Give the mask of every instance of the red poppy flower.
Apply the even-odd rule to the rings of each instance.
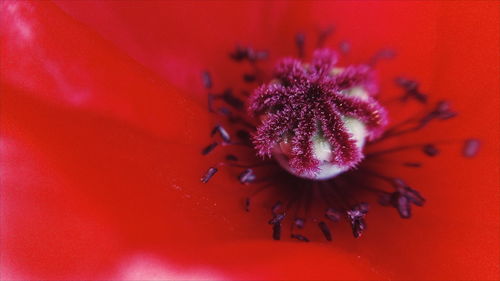
[[[500,218],[499,173],[499,27],[498,2],[267,2],[73,1],[2,1],[0,22],[1,118],[1,210],[0,273],[2,279],[150,279],[154,278],[275,279],[494,279],[499,277]],[[390,46],[399,52],[398,59],[380,66],[383,90],[395,92],[391,79],[400,74],[418,78],[424,90],[435,99],[449,99],[460,116],[447,123],[429,127],[425,134],[414,134],[407,141],[476,137],[484,144],[475,159],[465,159],[457,155],[457,146],[443,147],[443,153],[418,172],[404,172],[409,181],[419,183],[429,202],[412,220],[398,220],[395,213],[382,208],[370,216],[370,231],[360,239],[349,238],[349,230],[340,228],[334,242],[298,243],[294,241],[271,241],[262,209],[245,215],[240,202],[246,191],[236,187],[229,175],[219,174],[210,185],[202,185],[198,178],[210,163],[199,155],[214,122],[206,110],[199,74],[202,69],[212,70],[218,85],[236,85],[240,79],[226,55],[237,42],[270,49],[272,54],[289,55],[294,51],[293,36],[299,30],[309,34],[333,22],[338,26],[336,37],[351,40],[353,61],[366,59],[381,47]],[[391,115],[403,114],[396,109]]]

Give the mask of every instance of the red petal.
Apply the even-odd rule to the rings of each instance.
[[[391,2],[380,4],[365,3],[278,4],[261,18],[257,14],[265,4],[235,4],[226,8],[223,3],[201,5],[163,2],[134,5],[115,1],[99,2],[100,9],[86,8],[77,1],[58,3],[92,28],[79,23],[48,2],[3,1],[2,5],[1,62],[2,117],[1,260],[2,276],[31,279],[62,279],[125,278],[122,266],[148,266],[148,259],[134,263],[133,257],[152,254],[154,260],[171,269],[164,278],[205,265],[215,278],[300,279],[436,279],[493,279],[499,275],[498,254],[490,249],[499,249],[498,130],[499,75],[498,3],[413,3]],[[398,221],[395,213],[378,210],[370,216],[370,229],[362,240],[353,240],[341,229],[335,244],[274,242],[268,240],[268,229],[260,224],[266,214],[258,210],[251,215],[244,215],[237,199],[244,197],[244,190],[237,189],[226,175],[220,173],[210,185],[200,186],[199,177],[213,158],[199,161],[199,149],[206,138],[210,121],[202,109],[156,75],[194,93],[200,93],[197,83],[200,69],[214,65],[223,75],[225,52],[238,38],[286,52],[293,49],[288,38],[303,25],[312,30],[312,19],[324,22],[338,18],[340,36],[352,40],[357,52],[370,53],[380,46],[394,45],[402,56],[391,66],[383,65],[384,79],[407,69],[409,75],[421,78],[422,84],[435,97],[451,99],[462,117],[448,124],[436,126],[417,138],[459,136],[480,138],[485,144],[477,159],[467,160],[447,156],[430,163],[423,180],[421,174],[409,175],[409,182],[421,186],[430,203],[410,221]],[[154,73],[136,63],[134,59],[153,69]],[[189,19],[188,25],[178,26],[182,19]],[[82,10],[81,14],[71,12],[72,6]],[[118,48],[102,39],[100,35],[112,41]],[[282,22],[274,20],[284,14]],[[449,148],[448,155],[458,152]]]
[[[216,77],[216,84],[227,86],[241,80],[241,76],[234,76],[227,72],[228,67],[235,67],[227,58],[236,43],[249,44],[257,48],[268,48],[272,46],[272,50],[294,50],[293,37],[296,31],[307,26],[306,22],[310,16],[307,12],[311,5],[307,2],[296,4],[281,2],[268,3],[256,1],[252,2],[236,1],[231,2],[217,1],[200,2],[180,1],[166,3],[162,1],[147,1],[138,5],[132,2],[122,1],[60,1],[56,3],[67,12],[97,31],[105,38],[113,42],[133,58],[145,65],[175,85],[185,88],[191,96],[200,96],[200,73],[202,69],[208,69],[217,73],[224,73],[223,77]]]

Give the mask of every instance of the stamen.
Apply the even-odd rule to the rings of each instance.
[[[253,182],[256,178],[255,174],[254,174],[252,169],[247,169],[243,171],[238,177],[239,180],[241,184]]]
[[[247,197],[244,201],[245,211],[248,212],[250,211],[251,199]]]
[[[298,57],[302,58],[304,55],[305,36],[305,34],[301,33],[297,33],[295,37],[295,41],[297,48],[298,53]]]
[[[396,191],[392,193],[384,193],[380,195],[379,199],[379,203],[384,206],[388,206],[391,205],[396,208],[401,218],[407,219],[411,217],[411,203],[412,203],[419,207],[423,206],[425,202],[425,198],[422,197],[419,192],[409,187],[403,180],[399,179],[393,179],[393,183],[396,188]]]
[[[376,157],[384,155],[402,151],[420,148],[424,151],[425,146],[429,144],[412,144],[410,145],[404,145],[390,148],[383,150],[376,151],[368,153],[365,155],[365,159],[370,158]],[[454,142],[452,141],[437,141],[434,143],[445,144],[450,144]],[[434,145],[436,144],[431,144]]]
[[[366,227],[365,217],[368,211],[368,204],[366,203],[360,203],[354,207],[350,210],[347,211],[347,215],[350,221],[353,234],[354,237],[357,238],[361,237],[362,234]]]
[[[405,186],[404,189],[400,189],[399,192],[409,199],[412,203],[418,206],[423,206],[425,202],[425,198],[422,197],[419,192],[407,186]]]
[[[207,89],[211,89],[212,87],[212,79],[210,73],[207,71],[203,71],[202,74],[202,78],[203,86]]]
[[[325,217],[327,218],[333,222],[339,222],[340,220],[341,215],[339,211],[332,209],[334,208],[328,208],[326,212],[325,213]]]
[[[332,236],[329,228],[325,222],[322,221],[318,223],[318,225],[326,240],[328,241],[332,241]]]
[[[410,203],[407,197],[404,196],[398,192],[397,192],[393,194],[393,196],[392,201],[394,206],[396,207],[401,217],[406,219],[411,217],[411,208]]]
[[[238,61],[238,62],[248,58],[248,49],[244,47],[238,45],[235,50],[231,53],[230,52],[230,56],[233,60]]]
[[[434,109],[428,115],[421,119],[420,124],[421,122],[420,127],[422,127],[432,120],[434,119],[443,120],[451,119],[457,115],[457,113],[452,111],[450,105],[448,101],[441,101],[436,104],[436,105]]]
[[[466,157],[470,158],[476,156],[479,151],[480,145],[480,141],[476,139],[468,139],[464,142],[463,151],[463,155]]]
[[[273,232],[272,236],[274,240],[280,240],[281,238],[281,223],[279,222],[274,224],[273,225]]]
[[[214,167],[210,167],[205,174],[201,179],[202,184],[203,183],[207,183],[215,174],[218,170],[218,169]]]
[[[275,214],[272,219],[270,219],[268,223],[270,224],[274,224],[279,223],[285,218],[285,214],[284,213],[282,214]]]
[[[233,155],[234,154],[229,154],[227,155],[226,155],[225,159],[229,161],[238,161],[238,160],[237,156]]]
[[[379,51],[370,59],[368,65],[373,66],[375,66],[380,60],[385,59],[393,59],[396,55],[395,51],[391,49],[383,49]]]
[[[277,201],[272,207],[271,210],[273,214],[276,214],[281,210],[282,206],[282,205],[281,201]]]
[[[305,224],[305,220],[301,218],[297,218],[294,220],[294,224],[297,228],[302,229],[303,229]]]
[[[252,74],[244,74],[243,76],[243,80],[248,83],[250,83],[255,82],[257,78],[256,75]]]
[[[327,40],[333,33],[335,31],[335,27],[334,26],[330,26],[325,29],[321,30],[318,37],[316,47],[319,48],[323,47]]]
[[[239,110],[240,110],[243,108],[244,104],[244,102],[240,99],[235,96],[234,95],[232,90],[230,89],[226,89],[222,94],[220,97],[229,105]]]
[[[439,154],[439,151],[435,145],[431,144],[428,144],[423,147],[423,152],[427,155],[431,157],[433,157]]]
[[[310,240],[306,237],[302,235],[298,234],[291,234],[291,238],[293,238],[303,242],[310,242]]]
[[[234,51],[230,53],[230,58],[234,60],[235,61],[240,62],[244,60],[247,60],[251,62],[254,62],[267,59],[268,55],[268,52],[264,50],[259,50],[257,51],[250,47],[243,47],[238,45]]]
[[[217,142],[214,142],[210,144],[202,150],[201,154],[203,155],[207,155],[208,154],[216,148],[218,144]]]
[[[339,50],[344,54],[350,53],[349,52],[351,47],[349,42],[347,41],[341,41],[339,44]]]
[[[421,93],[419,90],[419,83],[416,81],[412,80],[402,77],[397,77],[395,80],[396,84],[403,88],[405,90],[405,94],[404,95],[401,99],[402,101],[406,101],[412,98],[416,100],[421,103],[427,103],[428,98],[426,94]]]
[[[231,142],[231,139],[229,134],[221,125],[217,125],[212,129],[211,134],[211,136],[214,136],[217,132],[220,135],[224,142],[229,143]]]

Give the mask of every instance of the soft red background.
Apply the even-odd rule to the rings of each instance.
[[[0,278],[5,279],[20,278],[41,279],[197,278],[268,279],[499,279],[499,201],[499,107],[500,79],[499,2],[490,1],[368,2],[282,2],[60,1],[56,2],[2,1],[0,22],[1,158],[1,229]],[[265,220],[268,216],[262,209],[245,215],[240,200],[247,193],[223,173],[209,185],[201,185],[198,178],[216,158],[200,158],[199,151],[208,141],[208,132],[215,121],[206,113],[199,75],[202,69],[212,70],[217,88],[240,84],[226,53],[238,42],[269,49],[273,57],[294,54],[293,37],[297,31],[313,32],[332,23],[339,27],[331,44],[349,38],[353,49],[350,60],[361,61],[380,48],[390,46],[398,51],[398,59],[380,66],[383,90],[389,95],[398,91],[392,85],[392,77],[402,74],[417,78],[434,100],[445,98],[451,100],[460,117],[445,124],[436,124],[423,133],[400,140],[404,142],[449,138],[460,139],[472,136],[482,139],[483,147],[476,159],[464,159],[459,156],[459,146],[445,147],[442,154],[419,172],[391,170],[394,174],[404,173],[406,178],[426,195],[429,203],[410,220],[399,220],[393,210],[378,207],[369,216],[370,229],[362,239],[354,240],[344,224],[334,229],[335,243],[297,243],[293,241],[272,242]],[[164,268],[161,272],[131,272],[142,266]],[[155,262],[136,265],[145,255]],[[394,110],[391,115],[396,118],[401,110]]]

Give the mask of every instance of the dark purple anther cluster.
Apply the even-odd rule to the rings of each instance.
[[[394,186],[396,187],[396,191],[392,193],[384,193],[381,197],[379,201],[380,204],[386,206],[391,206],[396,208],[401,218],[411,218],[411,204],[418,206],[422,206],[425,204],[425,200],[419,192],[415,190],[410,187],[403,181],[399,179],[394,179]]]
[[[354,238],[359,238],[362,234],[366,227],[365,217],[368,212],[368,204],[366,203],[359,203],[350,210],[347,211],[347,216],[350,222]]]
[[[319,132],[330,143],[332,150],[332,155],[330,163],[349,168],[357,164],[363,157],[360,150],[346,128],[342,118],[347,117],[356,118],[364,123],[368,132],[367,139],[372,140],[379,136],[387,122],[386,111],[373,97],[377,90],[373,72],[369,66],[348,66],[337,73],[333,72],[337,59],[336,53],[328,49],[320,49],[313,52],[312,61],[307,65],[296,59],[286,58],[279,63],[275,70],[275,80],[268,84],[263,85],[254,91],[249,100],[249,111],[252,116],[265,116],[262,124],[258,127],[254,139],[254,143],[259,155],[270,157],[274,146],[286,137],[290,138],[291,152],[289,163],[291,167],[300,173],[313,173],[317,171],[319,163],[314,156],[311,138]],[[367,93],[366,97],[349,96],[348,91],[354,87],[362,87]]]

